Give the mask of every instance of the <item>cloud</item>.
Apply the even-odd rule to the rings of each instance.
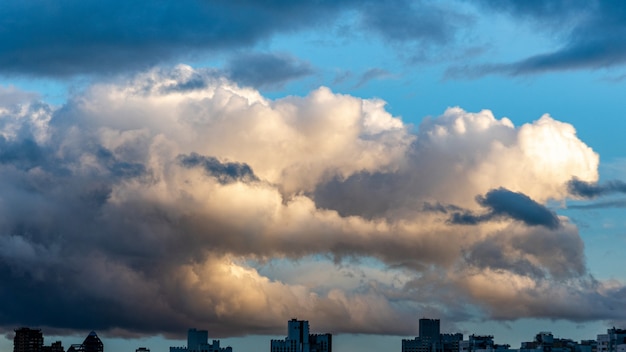
[[[570,193],[573,195],[584,198],[593,198],[600,196],[616,193],[626,193],[626,183],[622,181],[616,180],[609,181],[599,185],[597,182],[587,182],[574,178],[568,182],[567,186]]]
[[[424,202],[447,204],[470,210],[481,209],[475,197],[501,187],[514,192],[520,192],[540,203],[550,199],[562,199],[569,194],[565,183],[570,180],[572,174],[591,180],[597,180],[597,167],[599,160],[597,154],[577,138],[573,126],[557,121],[546,115],[534,122],[516,128],[508,118],[496,119],[490,111],[468,113],[459,108],[451,108],[438,118],[426,118],[421,124],[403,163],[391,172],[360,171],[347,177],[338,176],[317,186],[314,195],[317,204],[323,207],[337,210],[341,215],[357,215],[369,218],[404,216],[422,208]]]
[[[386,40],[393,42],[420,42],[424,44],[443,44],[452,40],[459,27],[471,23],[470,17],[454,11],[428,3],[407,1],[403,0],[380,6],[376,3],[366,3],[365,10],[362,14],[363,25],[368,29],[372,29]]]
[[[343,0],[330,2],[302,1],[297,2],[275,1],[261,3],[247,0],[233,1],[214,1],[186,0],[170,3],[147,1],[126,2],[116,1],[101,3],[72,0],[53,5],[41,0],[27,3],[10,0],[0,10],[0,22],[4,23],[0,36],[0,72],[6,74],[18,74],[59,77],[75,75],[128,72],[205,56],[211,57],[247,49],[278,34],[332,25],[346,12],[356,12],[359,19],[352,27],[377,32],[387,40],[443,43],[449,40],[456,28],[443,19],[453,16],[458,24],[458,15],[452,16],[442,9],[421,3],[411,6],[406,2],[397,3],[399,8],[387,9],[388,5],[372,1]],[[230,70],[233,79],[259,87],[263,85],[279,85],[287,80],[311,74],[312,68],[287,56],[257,54],[245,56],[231,61]],[[280,68],[278,76],[258,75],[251,67]],[[398,13],[403,24],[398,27]]]
[[[611,289],[610,285],[604,285],[589,277],[572,280],[564,280],[557,285],[550,284],[547,280],[536,281],[522,275],[518,275],[502,270],[485,270],[469,274],[461,280],[468,294],[474,299],[473,303],[485,308],[491,318],[499,320],[513,320],[522,317],[531,317],[552,319],[556,316],[575,322],[582,322],[591,320],[620,319],[621,314],[615,310],[624,309],[624,300]],[[536,299],[539,295],[545,299]]]
[[[393,76],[389,71],[383,69],[377,68],[372,68],[365,71],[361,76],[359,80],[354,87],[359,88],[367,84],[369,81],[377,79],[384,79],[389,78]]]
[[[195,167],[199,166],[205,169],[205,171],[217,179],[219,182],[224,184],[238,181],[243,182],[248,182],[259,181],[250,167],[246,163],[226,162],[223,163],[213,157],[205,157],[192,152],[190,155],[180,155],[178,158],[183,165],[187,167]]]
[[[442,116],[426,118],[415,133],[385,110],[385,101],[338,94],[323,86],[304,96],[269,100],[252,88],[243,88],[213,71],[182,66],[152,69],[132,77],[93,84],[58,108],[32,101],[0,106],[1,161],[0,166],[0,273],[0,300],[12,303],[0,317],[2,330],[27,324],[67,331],[88,327],[113,334],[181,334],[191,325],[209,329],[219,336],[278,333],[291,316],[305,317],[328,332],[408,334],[414,331],[415,316],[424,310],[461,321],[477,310],[486,318],[509,319],[521,312],[528,316],[545,316],[541,309],[552,306],[553,319],[623,319],[623,309],[609,312],[601,306],[624,307],[624,299],[604,282],[589,283],[582,242],[574,225],[562,217],[558,227],[528,225],[550,223],[551,214],[541,205],[549,199],[562,200],[569,195],[566,183],[574,176],[586,182],[597,182],[598,155],[577,138],[574,127],[546,116],[516,128],[508,118],[496,119],[490,111],[470,113],[458,108],[448,109]],[[311,265],[325,272],[299,279],[262,268],[264,264],[278,261],[297,263],[304,258],[316,258]],[[473,212],[486,208],[503,218],[469,227],[447,222],[451,213],[463,208]],[[324,275],[333,276],[335,270],[358,278],[337,286],[324,285]]]
[[[5,87],[0,85],[0,106],[7,106],[24,103],[27,103],[31,101],[36,100],[40,97],[36,92],[29,92],[21,90],[13,86],[9,86]]]
[[[5,25],[0,37],[4,44],[0,53],[0,66],[4,73],[18,73],[59,76],[97,72],[116,72],[148,67],[196,53],[226,49],[248,47],[279,32],[303,29],[319,23],[332,21],[345,6],[352,6],[352,1],[326,3],[321,6],[308,2],[291,3],[279,1],[261,4],[253,1],[239,1],[235,2],[187,0],[168,4],[145,1],[129,3],[121,1],[102,3],[88,3],[73,0],[52,6],[44,1],[25,3],[18,1],[9,1],[0,11],[0,19]],[[23,20],[14,21],[15,17]]]
[[[477,200],[481,205],[491,209],[494,215],[505,215],[524,222],[529,225],[542,225],[555,230],[559,225],[559,220],[555,213],[551,211],[544,206],[534,201],[530,198],[522,193],[514,192],[501,188],[490,191],[483,197],[479,197]]]
[[[626,207],[626,199],[618,199],[620,200],[615,200],[595,202],[590,204],[579,204],[569,205],[568,203],[567,209],[588,209],[611,208],[622,208]]]
[[[585,274],[584,245],[578,234],[578,230],[572,225],[568,223],[558,228],[554,229],[543,227],[521,227],[517,224],[513,223],[476,242],[466,249],[467,263],[483,270],[488,268],[492,270],[506,270],[519,275],[543,279],[548,275],[559,279],[568,278],[577,278]],[[537,259],[543,263],[542,268],[535,264]],[[566,263],[560,259],[568,257],[570,262]]]
[[[597,4],[593,2],[578,0],[572,1],[554,0],[547,2],[520,2],[505,0],[506,1],[481,0],[479,3],[493,9],[508,13],[512,16],[518,16],[526,19],[538,21],[543,25],[543,21],[547,21],[559,16],[564,16],[568,18],[573,15],[579,15],[581,11],[592,10]]]
[[[530,226],[536,226],[540,225],[552,229],[556,229],[560,226],[560,222],[556,214],[527,196],[518,192],[512,192],[503,188],[491,190],[484,196],[477,196],[476,200],[482,206],[489,209],[487,213],[476,215],[470,212],[459,212],[453,213],[450,222],[457,224],[464,224],[475,225],[481,222],[492,220],[499,217],[508,217],[516,220],[521,221]]]
[[[626,61],[626,42],[624,34],[626,27],[626,12],[623,4],[616,2],[590,1],[558,1],[517,3],[513,1],[482,1],[487,9],[508,14],[517,21],[530,21],[538,30],[546,32],[555,37],[558,49],[550,52],[540,53],[509,63],[499,63],[465,67],[453,67],[446,74],[450,76],[480,76],[488,74],[524,75],[567,70],[608,68],[623,65]]]
[[[228,64],[225,70],[230,79],[243,85],[251,86],[257,88],[279,88],[287,82],[313,74],[314,70],[309,63],[300,61],[293,57],[283,54],[250,53],[248,54],[237,54]]]

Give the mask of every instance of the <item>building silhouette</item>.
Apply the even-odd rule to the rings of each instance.
[[[437,341],[440,336],[440,319],[433,319],[423,318],[419,320],[419,337],[423,339],[429,339],[427,340]]]
[[[43,345],[44,341],[43,334],[40,329],[32,329],[25,327],[15,330],[14,345],[14,352],[65,352],[63,347],[61,341],[57,341],[48,346]]]
[[[40,329],[32,329],[25,327],[15,330],[14,345],[14,352],[40,352],[43,345],[43,335]]]
[[[42,352],[65,352],[63,347],[61,341],[57,341],[48,346],[42,346],[41,351]]]
[[[283,340],[271,340],[270,345],[271,352],[332,352],[332,334],[309,334],[309,321],[298,320],[294,318],[288,321],[288,336]]]
[[[440,334],[440,319],[433,319],[423,318],[419,320],[419,336],[412,339],[402,339],[402,352],[459,352],[459,344],[463,339],[463,334],[458,333],[454,334]]]
[[[95,332],[96,331],[91,331],[85,339],[82,344],[72,344],[67,352],[103,352],[103,344],[102,342]]]
[[[193,328],[188,330],[187,341],[187,347],[170,347],[170,352],[232,352],[232,347],[229,346],[225,347],[220,347],[220,340],[213,340],[212,343],[208,343],[208,330],[198,330]]]
[[[597,352],[622,352],[626,351],[626,329],[617,329],[614,327],[607,330],[607,334],[603,334],[597,335]]]
[[[492,352],[495,350],[494,337],[491,335],[475,335],[473,334],[469,336],[468,340],[461,341],[460,346],[459,352]]]

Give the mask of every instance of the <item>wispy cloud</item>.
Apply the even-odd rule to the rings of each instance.
[[[378,68],[371,68],[362,73],[359,80],[355,85],[354,88],[359,88],[365,85],[372,80],[379,79],[384,79],[393,77],[393,75],[388,71],[384,69]]]
[[[616,200],[598,201],[592,203],[584,204],[568,204],[567,207],[569,209],[590,209],[613,208],[622,208],[626,207],[626,199],[620,199]]]

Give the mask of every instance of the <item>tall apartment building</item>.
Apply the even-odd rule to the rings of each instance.
[[[283,340],[271,340],[270,345],[271,352],[332,352],[332,334],[309,334],[309,322],[295,319],[291,319],[288,323],[288,336]]]
[[[40,329],[32,329],[25,327],[15,330],[14,345],[14,352],[40,352],[43,345],[43,335]]]

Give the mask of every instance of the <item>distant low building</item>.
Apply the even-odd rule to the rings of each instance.
[[[530,342],[523,342],[518,352],[581,352],[588,349],[587,348],[578,346],[579,344],[570,339],[555,338],[551,332],[540,332],[535,337],[534,341]]]
[[[493,352],[496,350],[492,335],[475,335],[473,334],[468,337],[468,340],[461,341],[459,344],[459,352]]]
[[[187,341],[187,347],[170,347],[170,352],[232,352],[232,347],[229,346],[225,347],[220,347],[220,340],[213,340],[212,343],[208,343],[208,330],[198,330],[193,328],[188,330]]]
[[[65,352],[61,341],[57,341],[48,346],[42,346],[41,351],[42,352]]]
[[[463,339],[463,334],[459,333],[453,334],[440,334],[440,319],[431,319],[423,318],[419,320],[419,336],[412,339],[402,339],[402,352],[459,352],[459,344]]]
[[[288,336],[283,340],[272,339],[270,343],[270,348],[271,352],[332,352],[332,334],[309,334],[309,321],[298,320],[294,318],[288,321]]]
[[[576,352],[597,352],[597,341],[595,340],[581,340],[577,347],[576,348]]]

